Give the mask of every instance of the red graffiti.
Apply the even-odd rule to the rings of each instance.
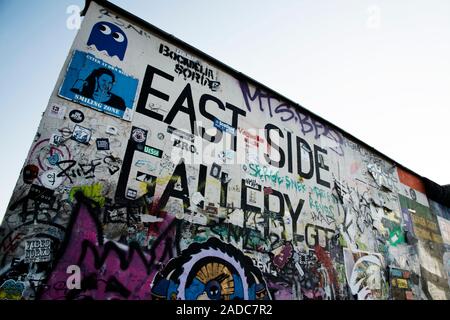
[[[335,272],[332,261],[329,255],[320,245],[317,245],[314,247],[316,256],[319,262],[321,262],[327,271],[329,277],[332,284],[336,287],[337,287],[337,282]]]

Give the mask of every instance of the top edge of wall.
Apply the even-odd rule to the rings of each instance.
[[[407,171],[416,176],[427,179],[436,185],[440,185],[428,178],[421,176],[414,171],[408,168],[354,136],[341,128],[290,99],[252,78],[242,73],[202,51],[198,49],[178,38],[135,15],[116,5],[106,0],[85,0],[85,6],[80,13],[81,17],[85,15],[89,7],[90,3],[94,2],[113,11],[118,14],[128,19],[137,23],[158,35],[171,41],[177,45],[190,51],[202,58],[210,61],[239,80],[244,80],[278,97],[287,102],[292,106],[308,113],[332,128],[340,130],[346,137],[352,139],[370,151],[378,155],[391,162],[402,169]]]

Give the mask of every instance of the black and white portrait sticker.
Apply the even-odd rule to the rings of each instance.
[[[77,125],[76,125],[72,134],[72,139],[80,143],[85,144],[89,144],[89,142],[91,138],[92,132],[90,129]]]
[[[213,177],[217,179],[220,179],[221,166],[215,163],[213,163],[210,171],[210,175]]]

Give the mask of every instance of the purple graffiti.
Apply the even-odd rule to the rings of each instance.
[[[293,252],[293,248],[291,243],[287,242],[283,247],[281,251],[278,254],[274,256],[273,260],[273,264],[280,269],[284,268],[284,267],[292,256]]]
[[[50,275],[40,297],[44,300],[73,299],[151,299],[150,288],[151,283],[159,268],[159,264],[167,262],[172,256],[174,233],[173,223],[177,221],[168,215],[159,223],[158,230],[163,230],[148,253],[142,251],[136,243],[131,243],[127,246],[113,241],[104,241],[102,229],[94,210],[87,205],[80,203],[78,209],[74,212],[62,250],[62,255]],[[81,289],[68,289],[66,283],[71,274],[67,272],[69,266],[76,265],[81,269]]]
[[[257,105],[261,111],[265,112],[267,110],[271,118],[277,115],[281,121],[286,122],[294,120],[295,124],[299,126],[303,135],[314,131],[314,138],[317,139],[321,136],[324,136],[336,142],[336,147],[329,148],[342,157],[344,153],[342,145],[344,141],[342,134],[335,129],[316,120],[310,116],[300,112],[297,107],[292,106],[285,102],[282,102],[276,97],[264,92],[257,87],[252,95],[248,82],[240,81],[240,86],[248,111],[252,111],[252,105]]]

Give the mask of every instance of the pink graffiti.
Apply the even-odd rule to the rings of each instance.
[[[280,253],[274,256],[273,260],[273,264],[279,268],[280,269],[284,268],[284,267],[292,256],[293,252],[293,248],[291,243],[288,242],[282,249]]]
[[[308,289],[303,289],[302,287],[302,292],[305,297],[312,300],[322,300],[325,295],[324,289],[319,287],[320,288]]]
[[[149,253],[144,253],[135,242],[127,246],[111,241],[104,242],[101,227],[95,215],[82,203],[73,218],[73,224],[66,237],[67,244],[54,269],[49,276],[44,291],[39,298],[44,300],[71,299],[79,299],[88,298],[105,300],[116,299],[151,299],[150,292],[150,286],[157,271],[159,262],[165,263],[172,257],[167,250],[173,247],[174,231],[171,227],[174,218],[167,215],[163,221],[159,223],[159,229],[164,231],[160,234],[160,238],[156,239]],[[81,271],[81,290],[69,290],[66,285],[68,278],[73,275],[66,271],[70,265],[78,265]]]
[[[288,285],[284,283],[275,281],[269,281],[268,283],[268,287],[274,292],[272,296],[274,300],[291,300],[295,299],[294,293],[291,286]]]

